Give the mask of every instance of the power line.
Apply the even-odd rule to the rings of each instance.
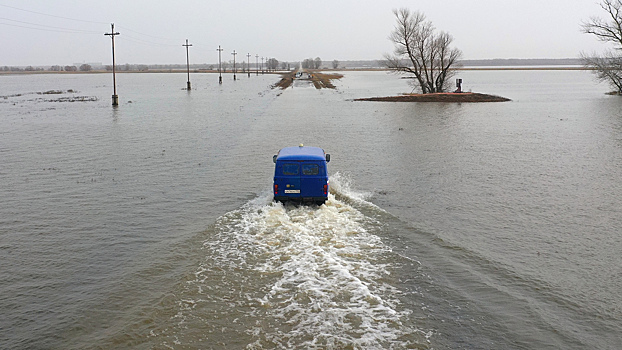
[[[7,18],[0,17],[0,20],[12,21],[13,22],[22,23],[20,24],[16,24],[6,23],[0,22],[0,25],[43,31],[50,32],[54,32],[76,34],[96,34],[98,35],[102,33],[96,31],[75,29],[51,26],[44,25],[16,20],[12,20]],[[176,47],[177,45],[163,43],[159,43],[151,41],[144,40],[130,36],[125,35],[124,38],[130,41],[143,45]]]
[[[42,31],[60,33],[98,35],[102,32],[83,29],[76,29],[64,27],[52,26],[30,22],[12,19],[4,17],[0,17],[0,26],[7,26]],[[123,36],[124,40],[143,45],[167,47],[177,47],[179,44],[172,44],[174,39],[156,36],[139,32],[124,26],[116,26],[119,28],[136,34],[140,36],[161,40],[161,42],[152,41],[126,35]],[[8,8],[29,13],[60,19],[85,23],[110,25],[108,22],[104,22],[80,19],[50,14],[2,4],[0,4],[0,7]]]
[[[75,21],[83,22],[87,23],[104,24],[108,24],[110,23],[102,22],[85,20],[66,17],[48,14],[29,10],[24,9],[6,5],[0,4],[0,6],[17,10],[36,14],[45,16],[58,18]]]
[[[0,25],[29,29],[48,32],[68,33],[73,34],[95,34],[99,35],[101,32],[86,30],[75,29],[51,26],[44,25],[22,21],[14,20],[6,18],[0,17],[0,20],[15,22],[21,24],[16,24],[6,23],[0,22]],[[144,40],[130,36],[124,35],[125,40],[133,42],[139,44],[153,46],[161,46],[176,47],[177,45],[163,43],[159,43],[151,41]]]
[[[142,33],[131,29],[124,26],[116,26],[126,31],[128,31],[141,35],[152,38],[157,39],[171,41],[177,40],[176,39],[160,37]],[[177,46],[177,44],[173,45],[170,46]]]
[[[82,32],[78,32],[74,30],[57,30],[51,29],[37,28],[14,24],[4,23],[0,22],[0,25],[23,28],[35,30],[50,32],[68,33],[73,34],[86,34]]]
[[[130,36],[124,35],[123,37],[125,41],[125,39],[129,39],[129,41],[132,41],[139,44],[157,46],[163,46],[176,47],[179,45],[174,45],[170,44],[160,43],[149,41],[144,40]]]
[[[0,20],[4,20],[22,24],[22,25],[6,23],[0,23],[4,25],[22,28],[50,31],[47,29],[35,28],[38,27],[51,28],[51,31],[69,33],[78,33],[99,34],[99,31],[95,31],[58,27],[50,26],[27,22],[0,17]],[[1,4],[0,6],[34,14],[67,20],[87,23],[100,24],[104,24],[108,25],[110,23],[95,21],[85,20],[49,14]],[[128,31],[147,37],[172,42],[174,39],[160,37],[147,34],[136,31],[124,26],[116,26],[124,31]],[[124,36],[125,38],[133,39],[136,43],[175,47],[178,45],[176,44],[166,44]],[[28,26],[36,26],[34,28]]]
[[[0,23],[1,24],[25,28],[48,31],[51,29],[61,32],[72,33],[81,33],[96,34],[100,34],[100,32],[85,30],[67,28],[52,26],[44,25],[17,20],[13,20],[8,18],[0,17],[0,20],[4,20],[8,21],[15,22],[22,24],[26,24],[31,26],[44,27],[42,28],[36,28],[13,24],[5,23]]]

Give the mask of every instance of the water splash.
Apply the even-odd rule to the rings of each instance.
[[[355,202],[360,204],[373,205],[369,200],[372,196],[372,192],[363,192],[355,190],[354,181],[352,178],[344,174],[338,172],[330,176],[331,193],[337,194],[338,197],[346,201]]]
[[[248,202],[241,208],[225,215],[216,222],[204,244],[205,260],[187,283],[183,296],[178,302],[179,311],[173,318],[177,324],[175,334],[169,334],[168,341],[160,344],[173,346],[190,342],[193,327],[201,327],[203,339],[211,339],[210,345],[221,344],[222,349],[231,346],[250,349],[293,348],[350,349],[384,349],[421,347],[416,334],[424,334],[409,322],[410,311],[401,307],[399,299],[400,291],[394,287],[391,260],[395,255],[373,231],[381,224],[366,216],[347,201],[362,202],[367,195],[353,191],[345,177],[339,175],[330,179],[333,188],[326,203],[320,206],[291,206],[273,202],[270,194],[266,193]]]

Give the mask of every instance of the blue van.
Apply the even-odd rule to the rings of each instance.
[[[327,164],[330,160],[330,155],[325,153],[324,150],[318,147],[309,147],[301,145],[297,147],[287,147],[280,150],[277,155],[272,156],[275,164],[274,185],[274,200],[284,202],[311,202],[320,205],[324,203],[327,199],[329,188],[329,184],[327,168]]]

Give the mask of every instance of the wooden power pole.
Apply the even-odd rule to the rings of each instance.
[[[250,60],[251,54],[249,53],[247,53],[247,70],[248,76],[250,79]]]
[[[111,23],[111,33],[105,33],[104,35],[110,36],[112,40],[112,56],[113,66],[112,64],[113,72],[113,86],[112,105],[114,106],[118,106],[118,96],[116,90],[116,72],[115,51],[114,38],[116,35],[120,35],[120,33],[114,31],[114,23]]]
[[[219,54],[219,84],[222,84],[222,80],[221,65],[221,53],[223,50],[219,44],[219,46],[217,50]]]
[[[189,70],[189,47],[193,45],[188,43],[188,39],[186,39],[186,44],[181,45],[186,47],[187,55],[187,74],[188,78],[187,85],[187,90],[191,90],[191,86]]]
[[[236,57],[237,53],[235,50],[232,52],[233,58],[233,79],[234,81],[237,80],[236,77]]]

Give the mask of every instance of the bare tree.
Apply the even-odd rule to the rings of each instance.
[[[581,54],[581,58],[585,66],[592,69],[597,78],[598,81],[602,82],[606,82],[616,89],[617,94],[622,95],[622,57],[612,51],[608,51],[605,55],[601,56],[595,55],[588,56],[584,54]]]
[[[269,70],[276,70],[278,67],[279,60],[278,62],[278,60],[274,58],[270,58],[270,59],[266,61],[266,64]]]
[[[322,63],[322,61],[320,57],[316,57],[313,62],[313,66],[315,69],[319,69]]]
[[[335,59],[335,60],[332,61],[332,65],[333,69],[337,69],[339,66],[340,61],[339,63],[339,61]]]
[[[599,81],[608,82],[611,86],[616,88],[618,94],[622,95],[622,0],[602,0],[600,6],[607,14],[610,20],[604,20],[597,17],[592,17],[587,21],[582,23],[582,28],[584,33],[595,35],[600,41],[613,43],[614,47],[614,51],[608,51],[604,55],[600,56],[596,54],[588,55],[584,53],[580,54],[585,67],[592,68]]]
[[[305,59],[302,63],[302,68],[306,69],[313,68],[313,59]]]
[[[612,42],[618,46],[618,50],[622,49],[622,0],[603,0],[600,5],[602,9],[606,11],[612,22],[608,22],[598,17],[591,17],[590,20],[582,23],[582,28],[584,33],[593,34],[600,40],[606,42]]]
[[[389,38],[395,45],[394,55],[385,55],[385,63],[388,68],[398,73],[408,73],[413,74],[422,93],[446,92],[450,86],[450,80],[455,74],[455,68],[462,53],[459,49],[450,47],[453,40],[451,35],[445,32],[436,33],[435,29],[432,23],[428,21],[423,13],[416,11],[412,12],[405,8],[393,11],[397,22]]]

